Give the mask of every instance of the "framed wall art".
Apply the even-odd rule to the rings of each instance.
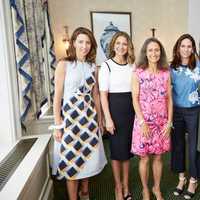
[[[96,61],[98,65],[99,65],[108,58],[108,47],[112,37],[117,31],[123,31],[127,32],[132,38],[132,29],[131,12],[102,12],[92,11],[90,12],[91,20],[91,28],[96,39],[98,47],[97,52],[97,57]]]

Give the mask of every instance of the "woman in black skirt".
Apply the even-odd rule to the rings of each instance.
[[[134,112],[132,104],[131,89],[131,78],[134,65],[133,65],[135,58],[133,45],[130,38],[127,33],[123,32],[117,32],[113,37],[110,43],[110,50],[109,59],[102,64],[99,71],[99,83],[101,102],[105,118],[106,129],[109,133],[110,150],[112,163],[112,168],[114,177],[115,185],[115,194],[116,200],[124,200],[122,199],[131,200],[132,198],[129,189],[129,161],[132,156],[130,152],[131,146],[132,129],[134,118]],[[120,177],[121,171],[122,171],[123,178]]]

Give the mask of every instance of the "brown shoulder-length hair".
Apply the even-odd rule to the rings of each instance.
[[[147,51],[147,48],[150,43],[153,42],[158,44],[160,48],[160,58],[157,65],[158,69],[165,70],[166,70],[170,67],[169,66],[167,62],[167,59],[165,50],[162,44],[157,38],[152,37],[147,39],[146,39],[140,51],[139,59],[137,63],[137,67],[140,68],[144,69],[148,68],[148,60],[146,55]]]
[[[95,63],[96,58],[97,44],[93,34],[90,30],[84,27],[78,27],[78,28],[74,30],[70,39],[69,45],[69,49],[67,51],[67,58],[66,56],[65,60],[70,61],[76,61],[77,59],[76,54],[76,50],[74,46],[74,43],[78,36],[78,35],[83,34],[88,36],[90,40],[91,44],[91,48],[89,52],[86,57],[86,60],[84,61],[91,63]]]
[[[193,69],[196,67],[196,60],[199,59],[196,48],[196,46],[194,38],[189,34],[184,34],[180,36],[176,42],[173,48],[173,58],[171,64],[171,68],[177,69],[180,65],[182,63],[181,59],[180,50],[181,42],[185,39],[187,39],[191,41],[192,45],[193,52],[192,53],[189,59],[188,66],[188,68],[192,70]]]
[[[125,54],[125,58],[127,62],[127,63],[132,64],[134,63],[135,59],[134,51],[134,47],[132,42],[129,36],[126,32],[119,31],[117,32],[116,32],[112,38],[110,43],[109,46],[109,58],[113,58],[115,55],[114,46],[116,41],[118,37],[122,36],[122,37],[126,38],[128,45],[128,50],[126,56]]]

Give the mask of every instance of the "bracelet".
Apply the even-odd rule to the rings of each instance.
[[[54,124],[55,125],[51,125],[47,128],[50,130],[60,130],[64,128],[65,127],[65,123],[63,121],[63,123],[58,125]]]
[[[167,125],[168,128],[172,128],[173,130],[174,127],[172,122],[168,122]]]
[[[140,126],[145,122],[143,118],[139,123]]]

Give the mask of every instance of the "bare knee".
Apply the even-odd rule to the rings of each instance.
[[[140,162],[143,164],[148,164],[149,162],[149,156],[141,156],[140,158]]]
[[[155,155],[153,158],[153,162],[162,162],[162,156],[160,155]]]

